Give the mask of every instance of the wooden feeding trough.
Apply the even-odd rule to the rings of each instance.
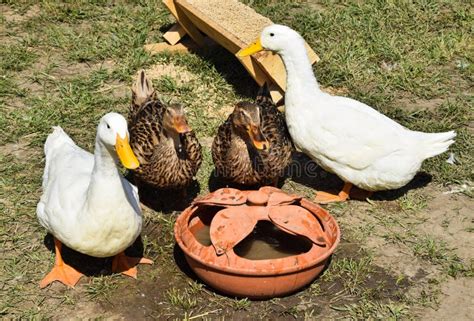
[[[234,55],[241,49],[246,47],[259,38],[262,29],[267,26],[273,24],[271,20],[257,13],[251,8],[236,0],[162,0],[178,22],[170,28],[164,35],[166,42],[146,45],[145,49],[152,53],[167,51],[184,51],[206,45],[209,38],[225,48]],[[286,72],[282,61],[279,56],[268,51],[264,51],[248,57],[237,57],[249,73],[261,87],[265,82],[269,85],[273,100],[277,102],[282,99],[286,86]],[[311,48],[307,45],[308,52],[311,63],[318,62],[319,58]],[[186,42],[181,40],[187,34],[190,39]]]

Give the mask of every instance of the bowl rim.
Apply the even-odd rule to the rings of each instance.
[[[329,256],[333,254],[340,241],[341,233],[339,225],[333,216],[326,210],[320,206],[304,198],[300,201],[300,206],[304,207],[314,215],[322,222],[325,220],[319,216],[314,209],[318,211],[323,211],[328,218],[323,225],[326,225],[328,221],[332,221],[335,227],[336,238],[332,245],[320,256],[303,264],[299,264],[295,265],[294,262],[300,257],[306,256],[314,250],[316,245],[314,243],[310,250],[301,254],[275,259],[255,260],[251,260],[238,256],[240,259],[255,263],[255,261],[259,261],[258,265],[267,265],[271,266],[275,263],[279,263],[284,266],[277,271],[265,269],[265,271],[255,268],[238,268],[231,266],[223,266],[210,261],[206,261],[191,251],[184,243],[181,234],[183,229],[187,230],[190,234],[189,227],[189,219],[198,207],[198,205],[192,205],[186,208],[178,217],[174,226],[174,236],[177,243],[186,256],[190,257],[201,264],[214,270],[239,275],[262,276],[272,276],[290,274],[300,271],[306,270],[316,266],[328,259]],[[193,243],[197,244],[202,248],[212,247],[212,245],[206,247],[194,239]]]

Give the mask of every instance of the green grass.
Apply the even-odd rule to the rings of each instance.
[[[173,228],[176,215],[145,210],[145,224],[142,236],[146,256],[156,261],[153,267],[140,267],[138,281],[113,275],[85,277],[74,292],[59,285],[40,291],[37,284],[52,265],[55,256],[43,244],[46,232],[36,221],[35,206],[41,194],[42,146],[53,125],[61,125],[80,146],[92,152],[97,121],[105,112],[116,111],[126,114],[130,98],[129,87],[136,72],[154,65],[175,66],[179,74],[163,75],[153,81],[163,99],[184,104],[191,125],[201,140],[212,137],[228,109],[241,99],[253,99],[255,85],[235,58],[219,47],[198,54],[150,55],[142,49],[144,44],[162,41],[161,35],[173,21],[159,0],[63,2],[55,1],[6,1],[2,3],[0,40],[0,213],[0,242],[2,257],[0,264],[0,315],[9,318],[52,318],[72,313],[84,305],[93,304],[97,316],[109,311],[125,312],[122,306],[138,306],[150,317],[194,320],[233,315],[237,318],[300,319],[330,318],[383,319],[416,318],[415,311],[421,306],[436,305],[441,296],[440,287],[446,278],[473,277],[473,262],[454,255],[454,246],[435,235],[422,234],[421,226],[428,221],[432,196],[423,189],[411,191],[395,200],[375,201],[373,205],[355,202],[327,206],[340,223],[343,233],[342,244],[324,275],[302,292],[283,298],[260,302],[221,296],[198,281],[192,281],[175,266]],[[463,1],[305,1],[245,1],[276,22],[287,24],[300,32],[323,60],[313,67],[321,85],[345,89],[351,97],[364,101],[411,129],[433,132],[455,129],[459,135],[451,149],[458,161],[455,165],[446,164],[447,153],[424,163],[423,170],[433,176],[433,185],[471,183],[474,179],[472,84],[473,77],[472,16],[468,3]],[[412,285],[410,277],[390,266],[379,267],[376,262],[378,247],[370,243],[382,240],[404,252],[421,270],[436,271],[431,283],[424,279]],[[208,180],[213,168],[209,147],[203,146],[203,166],[197,174],[201,195],[208,193]],[[314,189],[287,179],[283,189],[311,197]],[[420,294],[408,300],[403,293],[409,287],[416,288]]]
[[[4,71],[16,72],[21,71],[31,66],[35,61],[37,57],[37,54],[27,48],[27,46],[19,44],[10,45],[6,44],[2,44],[0,47],[0,56],[2,56],[2,60],[0,63],[0,68]]]
[[[364,289],[360,285],[365,281],[367,277],[370,273],[372,268],[371,264],[371,260],[370,256],[363,256],[359,259],[347,258],[343,258],[335,261],[332,265],[328,272],[324,274],[323,278],[328,281],[332,281],[336,278],[339,278],[343,280],[343,287],[351,294],[356,294],[360,289]]]
[[[181,291],[175,288],[172,288],[166,292],[166,296],[171,304],[179,307],[187,311],[188,310],[195,307],[197,304],[197,299],[193,298],[192,294],[185,290],[186,291]]]
[[[474,274],[473,259],[469,264],[464,262],[454,252],[445,241],[439,240],[435,237],[430,235],[426,235],[418,238],[416,242],[411,246],[415,255],[431,262],[434,264],[442,266],[444,272],[451,277],[468,276],[472,277]]]

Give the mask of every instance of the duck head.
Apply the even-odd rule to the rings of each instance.
[[[177,134],[183,134],[191,131],[191,128],[188,126],[183,106],[179,104],[171,104],[166,107],[164,114],[163,121],[163,126],[166,132],[176,135]],[[174,135],[169,135],[172,136]]]
[[[115,149],[118,158],[125,168],[130,169],[135,169],[139,166],[139,162],[132,150],[129,144],[129,137],[127,123],[124,117],[117,113],[112,112],[105,115],[100,120],[97,131],[97,138],[110,150]]]
[[[247,142],[250,142],[256,149],[261,150],[269,150],[269,143],[263,134],[261,130],[260,108],[257,104],[246,102],[239,102],[235,107],[232,116],[232,124],[233,130],[241,134]]]
[[[248,56],[263,50],[269,50],[281,54],[288,50],[292,49],[295,43],[302,43],[304,46],[304,40],[297,32],[287,26],[275,24],[264,28],[258,40],[253,43],[247,47],[241,50],[237,54],[237,56],[242,57]]]
[[[163,127],[166,136],[170,138],[172,142],[177,153],[180,154],[183,152],[183,136],[181,135],[191,131],[191,128],[188,126],[183,106],[179,104],[171,104],[167,106],[166,105],[163,117]]]

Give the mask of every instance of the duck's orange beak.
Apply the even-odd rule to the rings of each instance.
[[[265,151],[269,149],[269,143],[264,136],[259,127],[259,126],[254,125],[250,125],[248,128],[248,133],[251,140],[255,148],[259,150],[263,150]]]
[[[188,125],[186,120],[184,116],[175,116],[173,120],[173,126],[177,133],[182,134],[186,133],[191,131],[191,129]]]
[[[240,50],[236,55],[239,57],[243,57],[251,55],[263,50],[265,50],[264,49],[261,44],[260,39],[259,39],[247,47]]]
[[[125,168],[130,169],[135,169],[139,167],[139,162],[137,158],[131,148],[129,144],[129,139],[128,134],[123,138],[121,138],[117,133],[115,148],[118,156],[121,162]]]

